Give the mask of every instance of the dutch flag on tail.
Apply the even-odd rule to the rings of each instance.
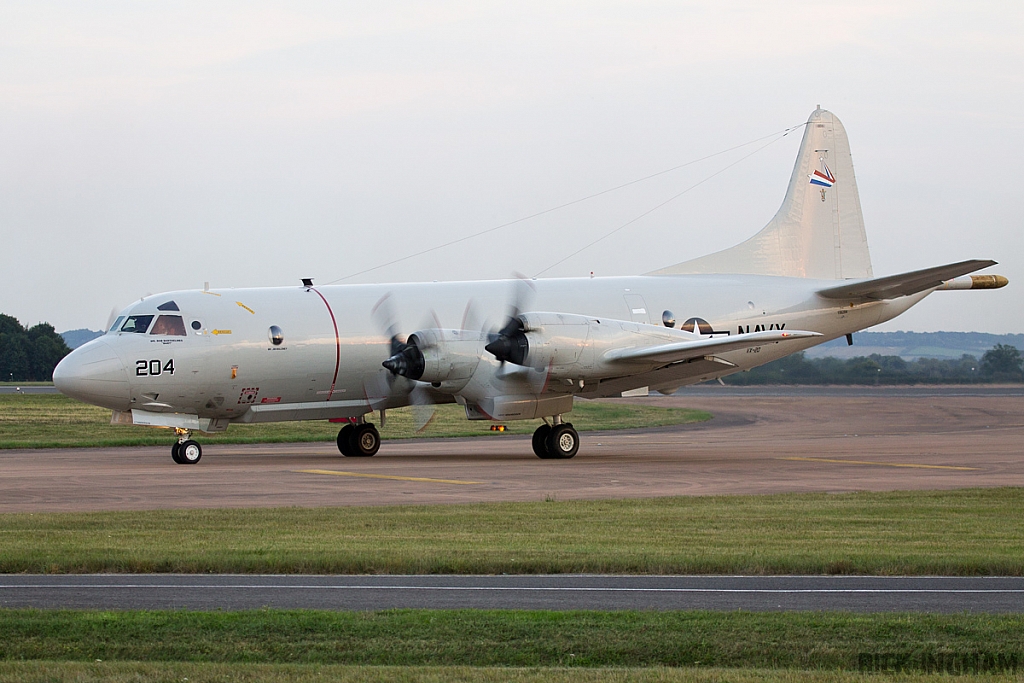
[[[823,160],[821,160],[823,171],[815,170],[811,176],[810,174],[810,183],[828,188],[832,187],[835,182],[835,178]]]

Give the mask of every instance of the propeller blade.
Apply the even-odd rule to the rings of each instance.
[[[519,365],[525,364],[528,351],[528,344],[523,323],[520,317],[528,305],[535,290],[532,282],[520,274],[516,274],[516,278],[511,281],[512,289],[506,322],[500,330],[489,332],[487,336],[488,343],[485,347],[486,351],[492,354],[501,363],[509,362]]]
[[[516,316],[523,312],[528,305],[535,292],[535,287],[530,279],[521,273],[514,273],[513,286],[513,305]]]
[[[420,383],[413,390],[410,395],[411,406],[415,431],[419,433],[423,432],[433,419],[436,413],[436,407],[429,392],[424,384]]]
[[[391,292],[388,292],[375,304],[371,311],[371,318],[376,326],[390,341],[390,355],[393,356],[404,348],[404,344],[399,336],[400,328],[394,308]]]
[[[374,306],[371,310],[371,317],[378,329],[390,340],[389,357],[382,362],[382,366],[389,371],[387,378],[391,385],[397,376],[408,377],[416,380],[422,373],[424,361],[423,356],[415,344],[415,336],[403,341],[400,336],[400,328],[392,297],[392,293],[388,291]],[[436,314],[432,317],[436,320]]]
[[[120,309],[113,307],[108,317],[106,324],[103,329],[104,333],[105,332],[109,331]]]
[[[363,381],[363,387],[364,397],[371,409],[375,411],[380,409],[386,407],[392,389],[390,381],[391,377],[389,373],[378,372]]]
[[[474,299],[470,298],[467,302],[462,319],[461,330],[474,331],[479,330],[482,334],[488,330],[487,320],[481,319],[478,305]]]

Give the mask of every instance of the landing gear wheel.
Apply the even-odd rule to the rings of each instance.
[[[195,464],[199,462],[202,456],[202,450],[200,444],[193,440],[187,440],[180,443],[178,447],[178,459],[183,464]]]
[[[546,442],[548,457],[555,459],[569,459],[573,457],[577,454],[579,447],[579,437],[577,432],[570,423],[564,423],[552,427]]]
[[[347,424],[339,431],[337,439],[337,445],[341,454],[346,457],[352,457],[353,455],[351,444],[351,439],[354,428],[353,424]]]
[[[545,423],[536,428],[532,438],[532,445],[534,453],[541,459],[548,459],[551,457],[548,452],[546,442],[551,430],[551,426]]]
[[[380,436],[378,431],[374,425],[369,423],[365,423],[355,427],[351,434],[349,442],[352,456],[359,457],[370,457],[374,455],[378,452],[380,445]]]
[[[173,461],[177,464],[185,464],[183,460],[179,456],[180,443],[176,441],[172,445],[171,450],[171,454]]]

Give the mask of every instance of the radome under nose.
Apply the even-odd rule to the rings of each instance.
[[[92,404],[117,410],[127,410],[130,406],[130,390],[127,373],[123,364],[110,346],[102,340],[95,340],[75,350],[61,361],[54,370],[53,375],[54,384],[60,392],[70,397]]]

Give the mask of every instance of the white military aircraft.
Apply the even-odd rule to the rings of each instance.
[[[999,275],[967,275],[996,262],[972,260],[879,278],[873,276],[846,130],[835,115],[819,108],[810,114],[783,205],[763,230],[735,247],[639,276],[623,277],[319,286],[308,279],[293,287],[183,291],[147,296],[118,314],[107,334],[75,350],[57,365],[52,379],[63,394],[113,410],[112,422],[174,429],[173,459],[182,464],[198,463],[203,453],[192,432],[219,432],[233,424],[313,419],[343,422],[336,443],[344,456],[373,456],[381,438],[366,416],[411,404],[429,415],[429,404],[457,402],[470,420],[543,420],[533,436],[533,449],[540,458],[573,458],[580,438],[566,418],[575,399],[645,394],[650,388],[668,394],[680,387],[745,370],[844,335],[891,320],[936,290],[1000,288],[1008,281]]]

